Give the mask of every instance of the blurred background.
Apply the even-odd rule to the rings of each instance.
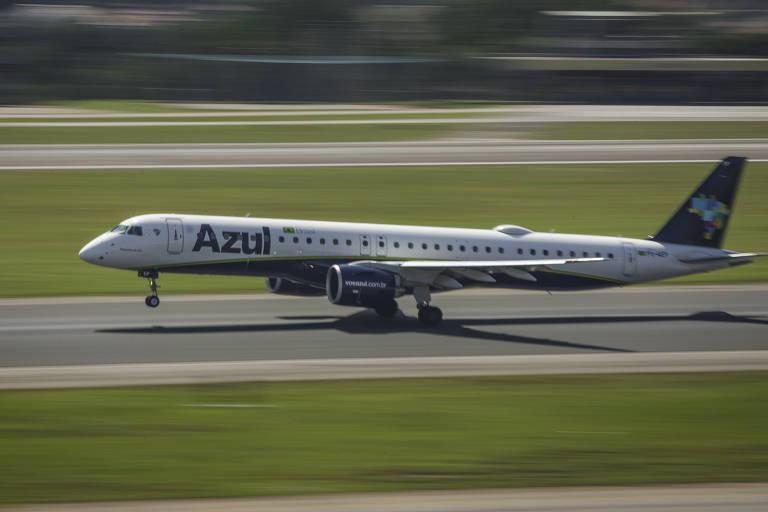
[[[622,103],[763,103],[768,92],[764,75],[768,62],[768,10],[761,0],[145,0],[62,0],[26,1],[0,0],[0,103],[24,103],[67,99],[224,100],[260,101],[369,102],[456,99],[552,102]]]
[[[259,297],[264,280],[221,276],[162,275],[163,306],[151,311],[142,303],[146,284],[133,273],[88,265],[77,257],[81,246],[122,220],[142,213],[166,212],[489,228],[510,222],[541,231],[644,237],[656,230],[719,159],[732,153],[750,158],[726,246],[739,251],[768,251],[768,3],[752,0],[0,0],[0,505],[31,503],[555,486],[642,485],[645,498],[658,500],[659,485],[739,482],[725,498],[721,487],[688,489],[686,510],[768,510],[768,486],[743,482],[768,482],[768,413],[763,409],[768,381],[767,368],[768,262],[673,280],[688,285],[588,294],[459,294],[440,298],[449,313],[441,331],[421,329],[406,298],[404,315],[390,324],[358,309],[341,310],[323,298]],[[650,358],[644,375],[551,375],[571,366],[562,360],[540,376],[380,380],[380,360],[481,356],[483,366],[503,355],[573,356],[607,372],[628,371],[633,353],[678,352],[677,359]],[[231,383],[230,363],[334,358],[369,360],[361,381]],[[194,379],[149,381],[139,368],[147,362],[168,376],[192,361]],[[614,510],[589,490],[571,510]],[[674,373],[702,354],[719,373]],[[188,385],[121,388],[120,371],[137,372],[134,383]],[[762,488],[762,498],[738,509],[733,495]],[[200,369],[209,362],[228,375],[217,385]],[[236,293],[227,297],[173,297],[165,294]],[[80,380],[70,369],[95,373],[98,380]],[[624,511],[646,506],[634,493]],[[669,509],[683,510],[677,493]],[[151,501],[143,510],[163,509]]]

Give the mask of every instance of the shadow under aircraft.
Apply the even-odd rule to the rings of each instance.
[[[414,318],[402,315],[386,320],[368,311],[362,311],[348,316],[319,315],[305,316],[278,316],[279,323],[253,324],[227,324],[133,327],[104,329],[96,331],[101,333],[158,335],[181,334],[297,332],[320,330],[333,330],[348,334],[381,335],[393,335],[405,333],[419,333],[498,342],[514,343],[580,350],[614,352],[635,352],[630,349],[573,342],[560,340],[486,331],[484,327],[501,326],[561,325],[660,322],[688,322],[693,321],[708,322],[741,323],[768,325],[768,318],[733,315],[723,311],[714,311],[677,315],[614,315],[592,316],[556,316],[521,318],[461,318],[446,320],[438,329],[426,329]]]

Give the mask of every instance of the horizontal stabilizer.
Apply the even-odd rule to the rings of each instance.
[[[680,261],[684,263],[702,263],[720,261],[728,261],[737,262],[746,260],[750,260],[756,257],[763,257],[768,256],[768,253],[762,252],[755,253],[754,251],[749,253],[732,253],[714,256],[706,256],[687,258],[680,258]]]

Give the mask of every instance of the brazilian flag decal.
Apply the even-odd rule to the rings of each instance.
[[[283,233],[287,233],[294,234],[295,232],[295,228],[291,227],[283,227],[282,230]]]

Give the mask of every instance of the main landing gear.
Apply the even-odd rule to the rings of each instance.
[[[151,291],[151,295],[147,296],[145,299],[145,303],[148,307],[155,308],[159,306],[160,300],[157,291],[158,287],[157,280],[159,276],[157,270],[140,270],[137,276],[148,279],[149,283],[149,287]]]
[[[414,298],[416,299],[418,311],[418,318],[421,323],[427,326],[435,326],[441,323],[443,316],[441,309],[430,305],[431,299],[431,294],[429,288],[425,287],[414,288]]]

